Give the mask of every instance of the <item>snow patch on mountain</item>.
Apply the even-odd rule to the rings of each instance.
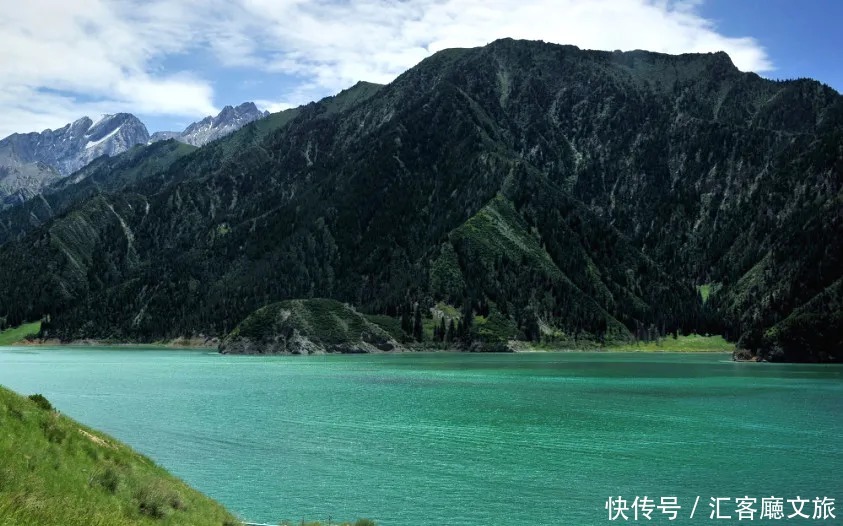
[[[44,187],[79,170],[98,157],[105,155],[112,156],[122,153],[137,145],[147,144],[161,140],[173,139],[196,146],[201,146],[236,131],[245,125],[270,114],[259,110],[253,102],[248,102],[235,106],[226,106],[217,116],[209,116],[190,125],[181,132],[165,131],[157,132],[151,136],[143,123],[132,114],[122,113],[104,115],[96,122],[86,116],[55,130],[47,129],[39,133],[17,133],[0,140],[0,208],[21,202],[39,194]]]
[[[85,145],[85,149],[89,149],[95,147],[100,144],[106,141],[112,137],[120,131],[120,127],[116,128],[105,136],[100,139],[90,141]]]
[[[253,102],[246,102],[235,107],[227,106],[216,116],[209,116],[190,125],[181,132],[168,131],[156,132],[150,138],[149,143],[172,138],[184,143],[190,144],[194,146],[202,146],[207,143],[225,136],[241,128],[246,124],[267,116],[269,112],[259,110]]]
[[[43,187],[82,168],[95,158],[104,155],[117,155],[139,144],[145,144],[149,139],[149,134],[144,124],[133,115],[124,112],[105,116],[95,123],[88,117],[83,117],[56,130],[47,129],[39,133],[17,133],[0,140],[0,207],[27,199],[38,194]]]

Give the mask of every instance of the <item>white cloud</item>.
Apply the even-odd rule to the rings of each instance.
[[[713,23],[698,14],[699,0],[673,1],[623,0],[418,0],[407,2],[388,0],[362,0],[337,3],[321,0],[310,2],[277,2],[273,0],[244,0],[243,6],[253,18],[266,20],[261,36],[266,48],[279,50],[274,57],[261,63],[265,69],[299,75],[304,78],[301,89],[287,98],[287,102],[304,102],[307,95],[323,95],[334,92],[359,80],[387,82],[432,53],[446,48],[480,46],[499,38],[510,37],[576,45],[588,49],[644,49],[669,53],[726,51],[739,69],[761,72],[772,69],[772,63],[759,43],[750,37],[733,38],[718,33]]]
[[[169,20],[146,10],[153,4],[128,5],[96,0],[74,0],[70,2],[39,0],[16,1],[0,0],[0,9],[4,14],[0,29],[3,52],[0,57],[0,137],[13,132],[58,127],[87,113],[93,116],[105,112],[127,111],[152,114],[191,115],[213,113],[212,91],[208,83],[193,77],[187,72],[167,72],[156,74],[151,66],[153,59],[186,50],[191,43],[189,39],[176,37],[176,29],[187,20],[183,15]]]
[[[286,110],[297,106],[297,104],[268,100],[263,100],[259,99],[254,101],[257,107],[261,110],[265,110],[273,113]]]
[[[294,86],[271,101],[259,101],[261,107],[277,110],[337,92],[359,80],[387,82],[432,53],[445,48],[479,46],[502,37],[537,39],[593,49],[646,49],[668,53],[726,51],[741,70],[768,71],[773,67],[763,48],[751,37],[730,38],[719,33],[713,23],[699,15],[699,0],[72,0],[0,0],[0,38],[4,51],[0,56],[0,134],[59,126],[86,113],[125,111],[150,115],[198,118],[216,111],[210,81],[188,71],[172,71],[162,66],[168,58],[180,57],[185,64],[197,57],[213,57],[218,68],[289,75]],[[225,100],[218,105],[240,102]]]

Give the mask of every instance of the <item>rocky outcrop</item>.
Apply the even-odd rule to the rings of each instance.
[[[268,339],[259,340],[243,337],[226,338],[220,346],[220,352],[224,354],[271,354],[294,355],[313,355],[334,353],[349,354],[384,352],[399,350],[400,346],[393,340],[370,333],[358,342],[329,343],[309,337],[294,329],[287,334],[280,334]]]

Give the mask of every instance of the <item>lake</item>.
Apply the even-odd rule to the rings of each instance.
[[[843,518],[843,366],[732,363],[728,354],[609,353],[541,353],[473,355],[456,353],[293,357],[222,356],[210,351],[79,348],[0,348],[0,383],[23,394],[44,393],[61,412],[123,440],[247,520],[261,522],[371,518],[383,526],[424,525],[578,525],[610,524],[604,504],[609,496],[656,498],[675,495],[681,508],[677,523],[686,525],[696,497],[700,498],[693,523],[710,523],[710,497],[732,498],[722,509],[736,521],[734,499],[771,497],[836,498]],[[666,516],[657,510],[646,523],[667,523]],[[825,523],[801,518],[801,523]]]

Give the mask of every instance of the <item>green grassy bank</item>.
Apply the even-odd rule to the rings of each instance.
[[[654,341],[607,346],[605,350],[614,351],[649,351],[653,352],[660,351],[685,352],[730,352],[734,350],[734,344],[728,342],[721,336],[707,336],[694,334],[675,338],[670,336]]]
[[[53,410],[44,398],[27,399],[0,386],[0,526],[95,526],[158,525],[233,526],[241,523],[220,505],[174,477],[148,459],[108,436],[81,425]]]
[[[22,340],[27,336],[36,334],[40,331],[41,321],[29,323],[20,325],[17,327],[7,329],[0,332],[0,345],[10,345]]]

